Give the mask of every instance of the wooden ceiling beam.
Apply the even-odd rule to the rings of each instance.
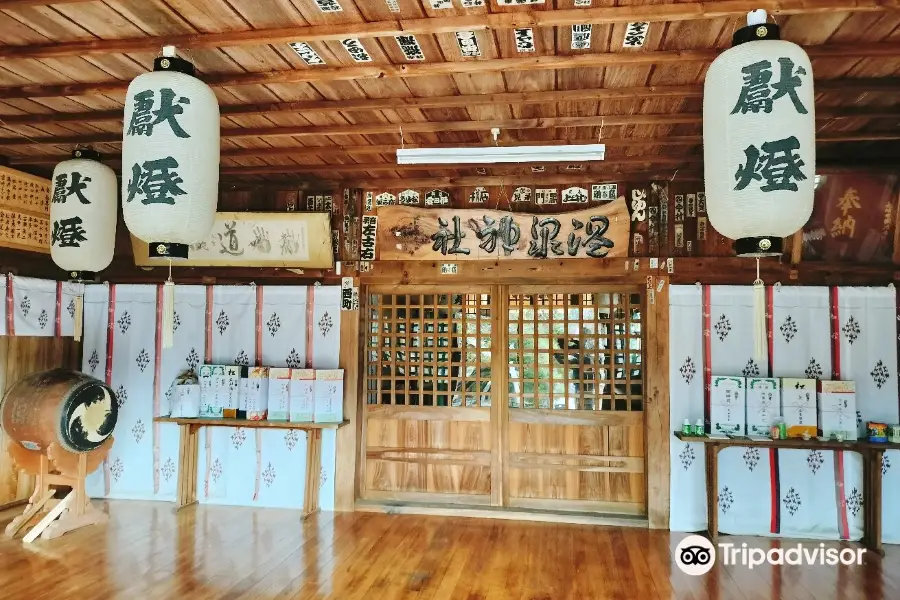
[[[569,26],[575,24],[612,24],[638,21],[657,22],[685,21],[743,17],[750,10],[762,8],[775,15],[818,14],[837,11],[860,12],[883,11],[898,7],[898,0],[817,0],[813,3],[806,0],[721,0],[708,2],[653,4],[649,5],[483,14],[447,17],[392,20],[367,23],[265,29],[219,33],[201,33],[124,39],[7,46],[0,48],[0,59],[17,58],[41,58],[155,51],[165,44],[194,49],[273,44],[284,44],[296,41],[314,42],[358,38],[394,37],[398,35],[451,33],[462,30],[506,30],[516,28]],[[0,3],[0,8],[58,3],[54,1],[6,0]]]
[[[458,75],[491,72],[545,70],[653,65],[692,62],[710,62],[719,54],[718,49],[696,49],[637,52],[625,51],[567,56],[535,56],[493,59],[463,62],[446,62],[338,67],[323,67],[267,72],[216,74],[202,75],[203,81],[212,86],[239,86],[364,79],[401,78],[443,75]],[[0,99],[95,95],[124,93],[129,85],[127,81],[92,82],[55,85],[33,84],[0,88]],[[805,48],[811,58],[846,58],[895,57],[900,54],[900,42],[877,42],[872,43],[836,44],[809,46]]]
[[[489,131],[493,128],[504,130],[543,129],[583,127],[652,125],[661,126],[702,123],[702,114],[698,113],[660,114],[609,115],[585,117],[556,117],[475,121],[443,121],[399,123],[373,123],[323,126],[319,125],[251,128],[247,127],[230,128],[221,130],[221,137],[231,139],[354,135],[397,134],[399,143],[400,126],[407,133],[474,132]],[[91,135],[0,138],[0,147],[8,148],[41,145],[99,144],[120,144],[122,136],[117,133],[99,133]],[[828,109],[817,111],[817,119],[823,121],[850,118],[900,118],[900,109],[852,109]]]
[[[316,100],[233,105],[219,106],[222,117],[237,117],[266,115],[274,113],[301,113],[308,112],[331,113],[360,111],[444,108],[467,108],[472,106],[552,104],[566,102],[614,100],[641,100],[663,98],[702,98],[703,87],[699,85],[682,85],[678,86],[651,86],[573,90],[558,90],[521,93],[497,93],[426,97],[331,100]],[[66,122],[90,123],[97,122],[122,122],[123,110],[106,110],[68,113],[23,114],[4,116],[3,120],[6,125],[35,125]],[[900,93],[900,78],[885,78],[881,79],[842,79],[816,81],[816,92],[841,92],[851,94],[860,94],[870,92],[885,92]]]
[[[225,158],[267,158],[284,157],[307,158],[344,158],[354,155],[394,155],[398,145],[394,144],[378,145],[348,146],[343,145],[325,146],[308,146],[230,149],[222,151],[221,156]],[[636,138],[630,137],[604,138],[603,142],[609,147],[686,147],[702,145],[702,135],[686,135],[657,138]],[[821,134],[816,138],[819,144],[871,142],[900,140],[900,133],[862,133]],[[54,164],[70,157],[69,152],[60,154],[10,157],[8,162],[12,165],[29,165]],[[568,139],[566,140],[518,141],[514,145],[550,145],[589,144],[596,143],[596,139]],[[484,143],[463,143],[459,144],[405,144],[405,148],[436,147],[483,147]],[[103,158],[104,162],[116,163],[121,160],[121,155],[116,153],[104,153]]]
[[[472,170],[476,169],[476,164],[437,164],[399,165],[395,163],[359,163],[355,164],[274,165],[245,167],[224,167],[219,171],[223,175],[301,174],[326,172],[332,174],[358,173],[398,172],[402,173],[424,171],[444,171]],[[703,157],[699,155],[682,155],[678,156],[656,155],[644,155],[591,162],[575,161],[568,163],[531,162],[519,163],[500,163],[485,165],[493,170],[514,169],[519,168],[528,169],[532,166],[543,166],[548,169],[556,167],[564,167],[570,164],[584,165],[587,172],[596,167],[615,168],[636,165],[648,166],[653,165],[681,165],[702,163]]]
[[[39,6],[57,5],[66,4],[83,3],[89,0],[0,0],[0,10],[13,10],[11,9]]]
[[[674,173],[673,169],[649,171],[592,173],[582,172],[567,174],[533,174],[501,176],[473,176],[451,177],[367,179],[339,181],[340,185],[368,189],[448,188],[486,186],[509,186],[508,193],[511,199],[514,186],[524,185],[539,186],[558,184],[583,184],[587,181],[598,183],[606,182],[643,181],[658,179],[671,179]],[[681,169],[677,175],[678,180],[703,180],[702,169],[688,171]]]

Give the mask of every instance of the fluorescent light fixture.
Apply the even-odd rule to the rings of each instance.
[[[605,144],[590,144],[586,145],[523,146],[501,147],[494,146],[476,147],[397,149],[397,165],[423,164],[468,164],[501,163],[560,162],[572,163],[586,161],[603,161],[605,156]]]

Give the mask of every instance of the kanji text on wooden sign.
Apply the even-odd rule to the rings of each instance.
[[[455,260],[571,258],[597,258],[627,256],[630,223],[624,197],[603,205],[579,211],[560,214],[533,214],[471,209],[429,209],[394,206],[378,208],[377,248],[378,260],[434,260],[445,257]]]

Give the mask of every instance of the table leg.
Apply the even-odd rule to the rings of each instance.
[[[879,554],[884,555],[881,537],[882,537],[882,463],[884,450],[878,449],[872,449],[864,455],[865,467],[864,472],[866,477],[864,503],[863,507],[865,512],[865,529],[864,540],[867,548]]]
[[[307,431],[307,453],[306,470],[305,491],[303,513],[304,519],[309,516],[319,511],[319,498],[321,463],[322,430],[318,429]]]
[[[199,438],[198,432],[199,428],[190,424],[179,425],[180,432],[179,449],[179,467],[177,491],[177,504],[176,511],[197,503],[196,489],[197,485],[197,466],[199,446],[198,442]]]
[[[716,443],[711,443],[706,446],[705,452],[706,456],[707,505],[708,519],[708,536],[714,544],[718,536],[718,457],[719,447]]]

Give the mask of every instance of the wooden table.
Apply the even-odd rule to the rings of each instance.
[[[881,540],[882,522],[882,459],[885,449],[900,449],[900,443],[877,443],[865,441],[821,441],[815,438],[809,440],[797,439],[778,440],[768,439],[758,440],[745,437],[738,437],[721,439],[704,436],[685,435],[677,430],[674,435],[683,442],[705,443],[708,521],[708,535],[713,542],[718,537],[718,454],[724,447],[755,447],[780,449],[835,450],[851,451],[859,453],[863,458],[864,530],[862,542],[867,548],[880,554],[884,554]]]
[[[263,428],[272,429],[292,429],[303,430],[307,432],[305,493],[303,509],[303,519],[319,511],[318,501],[320,482],[322,429],[337,429],[347,424],[349,420],[338,423],[308,423],[273,421],[256,421],[241,419],[216,419],[157,417],[154,422],[178,424],[180,430],[179,453],[179,469],[176,501],[178,510],[197,503],[197,469],[199,446],[198,430],[202,427]]]

